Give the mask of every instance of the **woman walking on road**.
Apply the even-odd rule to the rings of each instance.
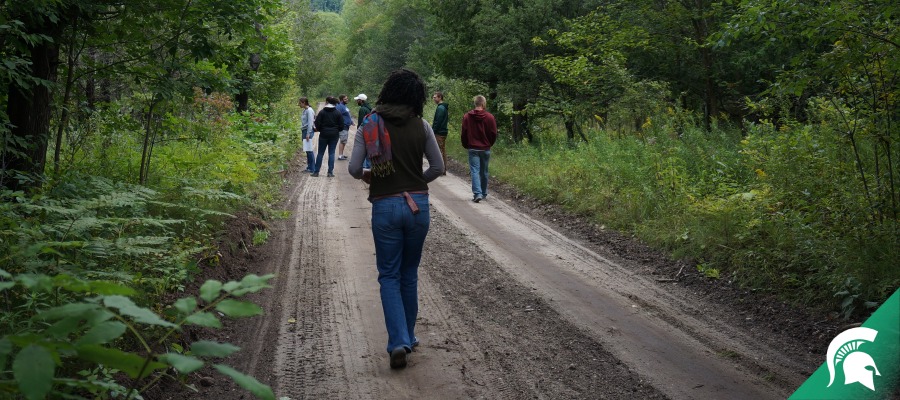
[[[431,127],[422,117],[426,95],[425,84],[415,72],[407,69],[399,69],[390,74],[381,91],[374,111],[359,125],[348,169],[350,174],[369,183],[369,200],[372,204],[371,224],[376,252],[376,262],[380,292],[388,338],[387,351],[390,355],[390,368],[406,368],[408,355],[419,342],[414,333],[418,308],[417,275],[423,247],[430,224],[428,196],[428,184],[443,173],[444,167],[441,154]],[[363,170],[363,159],[368,159],[373,168]],[[423,154],[428,161],[429,168],[423,171]]]
[[[335,160],[335,151],[339,137],[340,132],[343,126],[343,120],[341,114],[336,108],[337,98],[330,96],[326,98],[326,104],[316,117],[314,123],[316,130],[320,132],[318,152],[315,162],[315,170],[311,176],[318,177],[321,169],[323,157],[327,147],[329,156],[328,163],[328,177],[334,177],[333,173]]]

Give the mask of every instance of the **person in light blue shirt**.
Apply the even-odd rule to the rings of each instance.
[[[314,136],[315,130],[314,124],[315,114],[310,105],[307,97],[301,97],[299,100],[299,104],[303,110],[301,116],[301,138],[304,140],[308,140],[312,141]],[[310,146],[310,151],[306,151],[307,159],[307,169],[303,172],[313,173],[315,168],[315,155]]]
[[[349,109],[346,104],[348,103],[348,96],[343,94],[338,97],[339,101],[336,107],[343,118],[343,129],[340,133],[339,137],[338,154],[339,152],[338,160],[346,160],[349,158],[344,155],[344,150],[349,137],[349,128],[354,125]]]

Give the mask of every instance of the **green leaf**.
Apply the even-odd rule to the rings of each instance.
[[[120,350],[107,348],[96,344],[77,346],[78,357],[84,360],[99,364],[125,372],[128,376],[134,379],[140,379],[150,375],[156,370],[167,368],[166,365],[161,363],[152,361],[147,363],[146,359],[135,354],[124,352]],[[143,373],[140,372],[143,367]]]
[[[167,353],[159,357],[160,360],[172,366],[182,374],[188,374],[197,370],[203,367],[204,363],[203,361],[191,356],[186,356],[175,353]]]
[[[273,274],[268,274],[261,277],[254,274],[251,274],[244,277],[241,281],[241,287],[229,292],[235,296],[241,296],[248,293],[257,292],[262,289],[272,287],[266,283],[276,276]]]
[[[44,331],[45,334],[57,339],[63,339],[73,332],[79,329],[79,326],[82,319],[79,315],[61,319]]]
[[[106,281],[92,281],[89,283],[91,292],[102,295],[117,295],[132,296],[137,293],[134,289],[114,282]]]
[[[13,373],[22,394],[28,399],[44,399],[51,390],[56,366],[52,356],[48,350],[40,346],[31,344],[18,353],[13,363]]]
[[[200,356],[219,357],[226,357],[239,350],[240,348],[229,343],[221,343],[209,341],[198,341],[191,344],[191,352],[196,355]]]
[[[225,299],[216,305],[215,309],[230,317],[247,317],[261,314],[262,310],[259,306],[253,303],[240,301],[231,299]]]
[[[0,371],[6,370],[6,365],[9,354],[12,352],[13,346],[11,342],[8,338],[4,337],[0,341]]]
[[[204,301],[208,302],[212,302],[218,297],[223,285],[220,281],[214,280],[208,280],[201,286],[200,291],[200,296]]]
[[[39,312],[36,316],[36,318],[46,320],[55,320],[72,317],[78,317],[90,312],[98,309],[99,305],[91,303],[70,303],[62,306],[53,308]]]
[[[167,327],[177,327],[177,325],[164,320],[148,309],[137,306],[128,298],[123,296],[108,296],[103,299],[104,304],[108,307],[118,309],[121,314],[131,317],[136,322]]]
[[[126,325],[118,321],[106,321],[95,326],[90,329],[75,343],[79,345],[98,344],[105,344],[123,335],[127,329]]]
[[[66,274],[61,274],[54,277],[53,280],[54,285],[63,289],[74,292],[84,292],[88,291],[90,287],[88,283],[84,281]]]
[[[20,274],[15,278],[20,282],[27,288],[32,290],[43,291],[48,291],[52,289],[53,285],[53,281],[50,277],[45,275],[31,274]]]
[[[192,297],[185,297],[187,298],[182,298],[178,300],[174,303],[174,307],[182,314],[189,314],[195,311],[197,307],[197,302],[196,298]]]
[[[192,324],[207,327],[217,328],[221,328],[222,324],[216,316],[210,313],[206,312],[194,314],[186,318],[186,322]]]
[[[16,283],[14,282],[0,282],[0,291],[1,291],[14,287]]]
[[[275,400],[275,396],[271,388],[261,383],[254,378],[243,374],[226,365],[216,364],[213,366],[221,373],[232,378],[238,385],[246,389],[259,398],[266,400]]]
[[[241,287],[241,283],[236,281],[229,281],[223,285],[222,290],[230,294],[237,289]]]

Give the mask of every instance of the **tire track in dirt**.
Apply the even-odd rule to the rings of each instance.
[[[491,200],[475,205],[468,201],[468,185],[457,178],[439,181],[432,189],[436,205],[448,212],[448,220],[459,230],[469,232],[473,247],[482,249],[518,281],[530,285],[546,299],[550,299],[554,310],[588,331],[604,347],[667,394],[676,398],[775,398],[788,395],[787,390],[803,380],[792,367],[795,363],[762,340],[715,321],[698,319],[692,307],[684,301],[668,294],[605,257],[589,250],[498,200]],[[775,382],[765,380],[774,376]]]
[[[367,399],[388,398],[410,399],[427,397],[449,399],[497,398],[495,390],[485,390],[484,379],[490,373],[477,365],[467,365],[482,355],[454,324],[453,313],[443,296],[432,293],[428,276],[421,276],[420,307],[421,313],[432,312],[442,317],[421,321],[418,333],[423,342],[410,357],[410,368],[402,371],[389,370],[384,348],[386,340],[376,278],[370,220],[371,205],[366,201],[367,188],[341,171],[347,163],[336,162],[334,178],[297,175],[285,203],[292,216],[288,221],[279,221],[273,232],[273,241],[265,247],[273,255],[265,270],[277,273],[275,287],[262,302],[267,313],[262,321],[257,322],[261,336],[243,339],[252,343],[247,350],[254,355],[247,370],[275,389],[277,395],[294,399],[311,398]]]
[[[287,319],[282,316],[284,301],[279,296],[272,296],[265,292],[249,295],[248,299],[260,305],[264,310],[264,315],[244,321],[250,326],[238,332],[244,348],[241,353],[250,356],[241,363],[244,370],[273,387],[279,375],[278,370],[275,366],[275,354],[272,350],[270,339],[277,338],[284,329]],[[259,270],[259,274],[273,273],[277,277],[272,281],[274,288],[267,290],[287,294],[288,283],[293,281],[299,256],[297,252],[299,246],[297,233],[299,224],[298,220],[289,218],[275,221],[270,228],[270,241],[263,246],[270,256]],[[285,193],[287,200],[285,204],[292,215],[296,215],[299,205],[292,200],[298,198],[303,188],[298,179],[292,179],[290,188]],[[295,295],[290,301],[296,301]]]
[[[307,181],[297,195],[291,199],[295,205],[292,210],[294,226],[286,274],[280,277],[287,283],[280,293],[282,299],[280,316],[278,314],[279,331],[275,361],[275,369],[278,382],[275,388],[276,393],[293,393],[298,388],[307,386],[324,373],[324,367],[326,344],[322,332],[323,320],[329,316],[322,312],[322,298],[304,295],[315,291],[324,283],[324,254],[320,250],[324,244],[320,235],[312,235],[306,227],[319,225],[324,216],[320,214],[306,211],[311,205],[319,202],[328,193],[322,193],[323,187]]]
[[[492,398],[511,399],[534,398],[542,399],[661,398],[666,397],[616,359],[584,330],[562,318],[537,292],[519,282],[470,239],[469,232],[459,230],[443,215],[439,213],[432,217],[432,235],[425,244],[430,250],[423,255],[423,268],[426,274],[433,278],[442,293],[447,293],[453,314],[450,319],[458,320],[455,328],[468,343],[480,351],[472,362],[489,371],[483,378]]]
[[[278,397],[354,399],[493,399],[702,398],[779,397],[790,378],[767,385],[758,383],[760,371],[782,371],[769,364],[790,360],[769,357],[771,352],[752,353],[764,344],[723,323],[704,319],[699,307],[643,281],[641,277],[492,197],[479,205],[470,203],[466,181],[451,175],[431,184],[431,225],[419,274],[420,313],[416,332],[422,343],[411,356],[408,369],[389,370],[385,348],[386,339],[378,287],[366,186],[346,175],[346,162],[337,161],[334,178],[292,174],[284,207],[292,217],[272,223],[271,242],[263,246],[265,264],[250,266],[252,271],[277,273],[274,288],[251,296],[266,312],[235,331],[235,342],[244,346],[243,370],[273,387]],[[730,367],[745,370],[723,374],[747,382],[681,382],[683,375],[704,371],[714,377]],[[216,396],[219,400],[244,398],[244,392],[236,391]],[[682,357],[683,371],[665,364]],[[725,359],[717,352],[734,352],[738,359]]]
[[[409,368],[402,370],[389,370],[385,348],[386,338],[375,266],[374,247],[371,231],[371,206],[366,199],[368,193],[365,184],[339,173],[332,184],[336,186],[334,213],[323,228],[330,238],[326,246],[331,264],[327,269],[334,277],[333,281],[341,300],[333,303],[340,311],[334,322],[343,347],[345,379],[344,386],[354,387],[363,386],[368,388],[366,392],[359,392],[360,398],[370,399],[385,398],[408,399],[425,398],[459,399],[491,398],[476,379],[489,373],[478,366],[466,366],[477,354],[478,349],[467,346],[465,336],[457,329],[452,316],[453,312],[442,295],[436,293],[428,276],[420,272],[419,301],[420,317],[416,332],[422,343],[410,357]]]

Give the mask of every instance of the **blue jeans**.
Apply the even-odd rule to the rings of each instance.
[[[321,169],[323,157],[327,146],[329,159],[328,162],[328,172],[329,174],[333,173],[335,160],[334,157],[338,140],[338,136],[330,137],[320,136],[318,148],[318,154],[315,163],[315,173],[318,173]]]
[[[488,167],[490,156],[490,150],[474,150],[470,149],[468,152],[473,195],[476,197],[480,196],[483,197],[487,196],[488,180]]]
[[[418,309],[417,287],[418,269],[425,240],[430,224],[428,194],[411,194],[421,212],[414,215],[403,197],[392,197],[376,200],[372,204],[372,229],[376,253],[376,263],[380,288],[380,293],[388,337],[387,349],[389,353],[396,348],[404,347],[409,351],[416,340],[415,333],[415,326]]]
[[[308,151],[306,152],[307,158],[307,171],[314,172],[315,170],[316,159],[315,154],[313,151]],[[310,140],[314,139],[314,133],[312,134],[307,135]]]

